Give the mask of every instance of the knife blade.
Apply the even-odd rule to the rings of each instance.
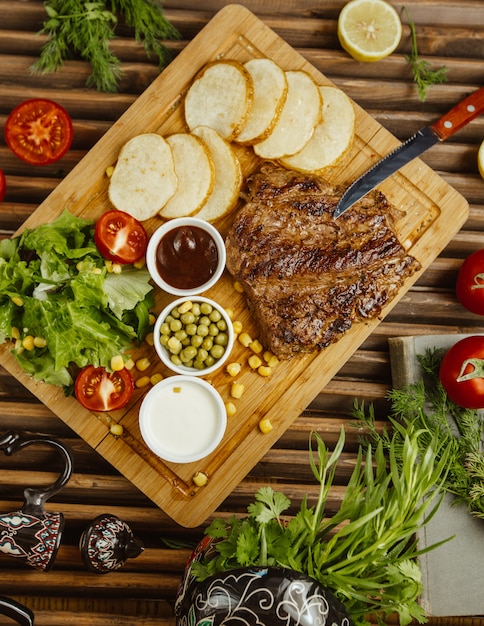
[[[335,219],[378,185],[408,163],[434,145],[439,142],[443,142],[484,111],[484,88],[483,86],[459,103],[432,125],[422,128],[398,147],[380,160],[349,186],[340,199],[333,215]]]

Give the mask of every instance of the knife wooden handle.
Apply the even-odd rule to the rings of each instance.
[[[430,127],[442,142],[443,141],[454,134],[473,119],[479,115],[484,111],[484,86],[479,89],[460,102]]]

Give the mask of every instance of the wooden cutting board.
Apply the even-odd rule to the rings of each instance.
[[[407,280],[396,298],[387,305],[378,319],[354,325],[339,342],[318,353],[280,363],[269,378],[261,377],[246,365],[248,350],[237,344],[230,359],[244,364],[237,381],[246,385],[242,398],[234,401],[238,412],[229,419],[225,437],[217,450],[203,461],[182,465],[168,463],[155,456],[145,447],[138,426],[139,405],[146,389],[137,390],[130,405],[119,412],[94,414],[83,409],[74,398],[65,398],[61,389],[34,381],[23,372],[10,352],[10,345],[0,345],[0,363],[87,442],[180,525],[192,528],[203,523],[331,379],[448,243],[468,217],[467,201],[420,160],[414,160],[380,186],[390,201],[406,213],[398,225],[398,236],[409,252],[421,262],[422,270]],[[95,219],[109,207],[106,168],[114,164],[121,147],[132,136],[146,132],[156,132],[165,135],[186,130],[182,112],[183,96],[196,72],[207,62],[221,58],[230,58],[245,61],[255,57],[269,57],[285,69],[305,69],[321,84],[333,84],[247,9],[239,5],[229,5],[222,9],[136,101],[27,220],[23,227],[32,227],[53,220],[65,209],[83,217]],[[347,184],[399,144],[398,140],[356,104],[356,136],[353,148],[345,163],[331,174],[331,183]],[[258,334],[245,305],[243,296],[234,290],[230,276],[226,274],[216,287],[205,294],[234,311],[234,318],[242,321],[245,330],[255,339]],[[249,148],[236,147],[245,176],[261,164]],[[210,378],[224,399],[228,401],[232,379],[222,369]],[[146,345],[133,351],[134,358],[147,355],[153,364],[148,373],[157,371],[171,375],[159,365],[154,349]],[[207,486],[197,489],[191,478],[198,471],[205,471],[209,478]],[[109,426],[117,420],[124,426],[124,433],[119,439],[110,435]],[[267,435],[258,430],[261,417],[268,417],[275,428]],[[156,290],[156,311],[160,310],[171,298]],[[144,223],[150,234],[161,222],[157,218]],[[233,214],[217,225],[224,235]]]

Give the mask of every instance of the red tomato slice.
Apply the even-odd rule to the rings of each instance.
[[[82,369],[75,381],[75,396],[82,406],[92,411],[111,411],[122,408],[127,404],[132,396],[134,389],[134,383],[131,375],[129,371],[125,369],[110,373],[103,367],[96,367],[89,365]]]
[[[146,231],[139,221],[124,211],[114,210],[110,210],[103,214],[98,220],[96,224],[94,238],[97,246],[102,256],[115,262],[123,264],[128,264],[133,263],[141,258],[146,253],[148,238]]]
[[[480,315],[484,315],[484,248],[473,253],[465,259],[459,271],[456,284],[456,295],[463,306],[470,311]]]
[[[455,343],[445,354],[442,360],[439,373],[440,380],[449,398],[456,404],[462,407],[472,409],[479,409],[484,408],[484,336],[475,335],[467,337]]]
[[[73,128],[71,118],[64,108],[51,100],[41,99],[31,99],[23,102],[13,109],[5,122],[5,139],[9,147],[15,155],[29,164],[42,165],[53,163],[59,159],[67,152],[71,145],[73,137]]]
[[[3,172],[0,168],[0,202],[2,202],[5,196],[6,190],[6,180]]]

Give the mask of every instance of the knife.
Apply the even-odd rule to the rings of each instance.
[[[334,212],[335,219],[383,181],[409,162],[438,142],[443,142],[484,111],[484,87],[481,87],[459,103],[432,125],[422,128],[398,147],[380,160],[349,186],[343,194]]]

